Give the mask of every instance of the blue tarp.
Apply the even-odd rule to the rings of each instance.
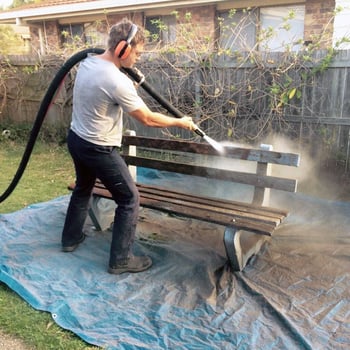
[[[61,253],[60,248],[60,236],[70,195],[33,205],[12,214],[0,214],[0,279],[36,309],[50,312],[55,322],[62,327],[70,330],[89,343],[110,349],[340,349],[348,349],[350,342],[350,214],[350,203],[330,201],[300,194],[276,194],[273,200],[290,209],[290,215],[261,252],[250,261],[243,272],[231,273],[227,266],[222,242],[223,228],[191,220],[174,217],[144,209],[141,213],[135,252],[149,254],[154,262],[153,268],[143,273],[135,274],[109,275],[107,271],[111,232],[90,232],[89,236],[74,253]],[[171,179],[177,186],[180,182],[189,186],[187,179]]]

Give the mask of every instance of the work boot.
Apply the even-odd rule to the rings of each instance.
[[[62,251],[65,252],[73,252],[80,244],[81,243],[85,240],[85,236],[84,232],[79,240],[77,241],[68,245],[62,244]]]
[[[152,261],[150,257],[146,256],[133,256],[133,255],[129,257],[129,258],[117,261],[117,263],[113,266],[109,266],[108,271],[111,274],[121,274],[127,272],[135,273],[144,271],[151,267],[152,263]]]

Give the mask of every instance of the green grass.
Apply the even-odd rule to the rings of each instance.
[[[73,165],[65,146],[59,147],[56,145],[49,145],[41,143],[35,145],[34,149],[26,169],[19,183],[13,192],[4,202],[0,203],[0,212],[5,213],[15,211],[34,203],[46,201],[61,195],[68,193],[67,184],[74,180],[74,176]],[[7,142],[0,142],[0,192],[3,193],[10,183],[17,170],[24,151],[24,145],[19,145],[14,142],[9,141]]]
[[[9,213],[20,209],[30,204],[46,201],[68,193],[67,184],[74,180],[73,164],[65,146],[49,145],[42,143],[37,143],[34,149],[28,165],[19,183],[11,195],[0,204],[0,214]],[[72,333],[61,328],[54,323],[49,313],[35,310],[5,285],[0,282],[0,329],[4,332],[24,341],[29,348],[46,350],[51,349],[78,349],[97,349],[96,347],[90,346]],[[24,145],[8,140],[0,141],[0,193],[2,194],[8,186],[17,169],[24,151]]]

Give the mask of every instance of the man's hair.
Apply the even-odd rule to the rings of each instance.
[[[108,48],[111,52],[115,49],[119,42],[123,40],[127,40],[128,36],[129,33],[133,23],[125,17],[123,20],[117,23],[112,26],[109,33],[108,44]],[[133,39],[131,40],[130,45],[134,47],[135,46],[140,43],[144,43],[145,41],[145,35],[143,29],[138,26],[137,27],[138,29]]]

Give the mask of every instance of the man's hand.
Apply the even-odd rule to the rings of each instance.
[[[182,120],[184,124],[184,128],[185,128],[191,131],[195,131],[197,128],[197,127],[193,121],[192,118],[193,117],[185,116],[180,119]]]

